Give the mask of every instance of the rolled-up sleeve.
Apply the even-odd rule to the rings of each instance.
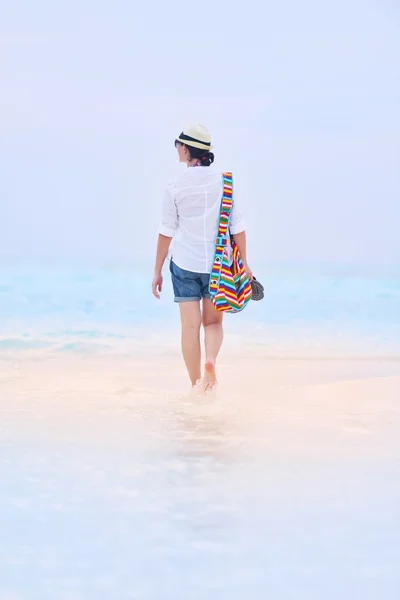
[[[234,235],[234,234],[238,234],[246,230],[246,226],[244,216],[241,210],[240,205],[240,199],[238,204],[236,192],[234,188],[233,208],[232,209],[230,223],[230,233]]]
[[[178,221],[178,217],[177,210],[172,193],[171,189],[167,188],[165,192],[162,208],[161,221],[158,229],[158,233],[167,237],[174,237],[174,236]]]

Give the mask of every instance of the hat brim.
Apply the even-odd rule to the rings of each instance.
[[[211,145],[207,145],[200,142],[182,139],[178,136],[175,141],[177,141],[187,146],[196,148],[207,151],[209,151],[214,147]]]

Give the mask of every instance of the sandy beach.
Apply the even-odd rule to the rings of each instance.
[[[333,599],[358,597],[388,600],[398,598],[400,546],[399,509],[400,364],[398,360],[267,359],[255,351],[243,357],[222,357],[219,366],[220,385],[216,396],[190,396],[179,354],[140,357],[98,356],[6,358],[1,362],[0,393],[1,426],[0,567],[0,600],[162,599],[215,598]]]

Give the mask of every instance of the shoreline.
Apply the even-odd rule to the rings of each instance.
[[[162,353],[128,355],[124,354],[90,354],[45,352],[27,353],[17,352],[6,356],[0,354],[0,394],[25,395],[34,390],[41,389],[44,394],[71,389],[71,382],[75,393],[90,391],[94,393],[118,393],[118,389],[125,388],[133,393],[145,389],[170,396],[186,394],[189,388],[186,370],[180,352],[176,350]],[[261,396],[268,390],[283,387],[303,387],[342,382],[350,382],[400,377],[400,357],[338,357],[320,356],[316,357],[290,356],[283,357],[267,355],[254,349],[246,353],[237,349],[235,353],[222,351],[217,363],[217,371],[221,393],[242,393]]]

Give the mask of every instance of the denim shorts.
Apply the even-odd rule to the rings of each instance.
[[[185,270],[180,268],[171,259],[170,264],[170,269],[175,302],[183,302],[200,300],[203,298],[210,298],[209,289],[209,283],[210,275],[205,273],[198,273]]]

